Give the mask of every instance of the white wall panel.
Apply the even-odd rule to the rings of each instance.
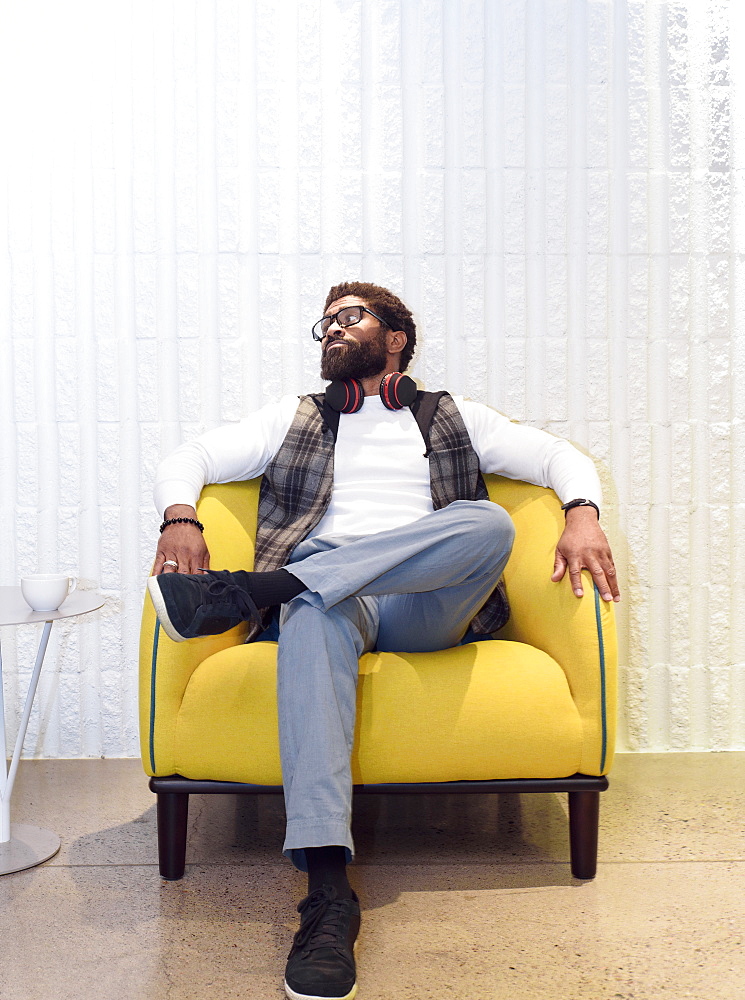
[[[604,515],[626,591],[619,613],[622,743],[633,750],[745,747],[745,460],[745,235],[745,66],[736,53],[745,18],[736,0],[333,0],[122,0],[116,3],[30,1],[1,7],[0,365],[2,584],[37,570],[72,570],[109,599],[102,613],[56,627],[27,746],[29,755],[67,756],[136,754],[136,639],[142,592],[158,533],[149,493],[158,459],[184,438],[242,415],[282,393],[317,389],[318,352],[308,333],[331,283],[357,277],[389,285],[413,306],[422,336],[415,372],[429,387],[447,386],[575,441],[597,459],[606,492]],[[37,639],[34,630],[2,629],[7,701],[17,715]]]

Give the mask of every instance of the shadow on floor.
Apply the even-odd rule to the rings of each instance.
[[[376,906],[385,906],[406,892],[465,891],[576,885],[569,869],[568,821],[561,797],[553,794],[415,795],[362,794],[355,797],[353,828],[357,857],[349,873],[354,885],[368,881],[372,867],[381,865],[398,869],[400,878],[387,883],[387,891],[375,890]],[[280,883],[296,885],[298,900],[305,890],[305,880],[280,855],[285,816],[282,795],[194,795],[190,797],[187,869],[182,885],[190,889],[229,882],[239,895],[247,877],[256,883],[256,868],[271,869]],[[143,878],[157,877],[157,844],[156,804],[127,823],[82,835],[68,845],[67,855],[71,866],[84,866],[97,857],[111,865],[144,864]],[[259,881],[273,894],[268,870]],[[164,884],[164,894],[175,884]],[[249,870],[225,872],[225,868]]]

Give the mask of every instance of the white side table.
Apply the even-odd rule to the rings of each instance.
[[[0,775],[0,875],[23,870],[39,864],[56,854],[60,847],[60,838],[50,831],[26,824],[10,824],[10,800],[41,670],[53,621],[89,613],[103,606],[105,599],[102,595],[88,591],[74,591],[57,611],[33,611],[23,599],[20,587],[0,586],[0,625],[17,625],[45,622],[15,743],[15,747],[7,773],[4,766]],[[2,668],[2,656],[0,650],[0,745],[4,755],[6,744]]]

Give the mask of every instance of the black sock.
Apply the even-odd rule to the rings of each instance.
[[[287,602],[307,589],[306,585],[284,568],[276,571],[260,572],[243,572],[246,587],[249,591],[258,608],[267,608]]]
[[[330,845],[321,847],[305,848],[305,852],[308,869],[308,890],[309,894],[326,884],[336,888],[339,899],[352,899],[352,890],[346,874],[346,849],[342,846]]]

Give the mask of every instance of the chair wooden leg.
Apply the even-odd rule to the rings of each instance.
[[[580,879],[591,879],[595,877],[597,864],[599,815],[599,805],[600,793],[595,791],[568,792],[569,808],[571,866],[573,877]]]
[[[185,869],[189,793],[159,792],[157,796],[157,820],[159,865],[161,877],[167,880],[178,880],[183,877]]]

